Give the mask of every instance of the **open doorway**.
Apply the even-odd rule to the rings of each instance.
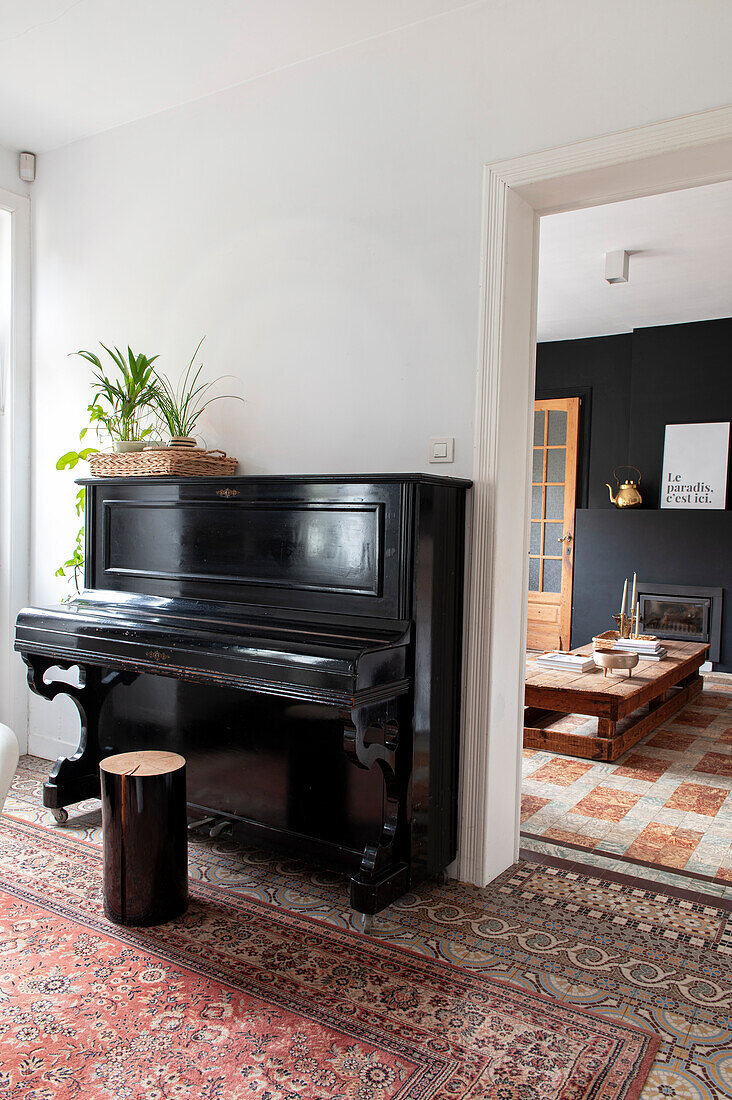
[[[536,311],[540,216],[732,179],[732,109],[730,105],[485,165],[481,313],[479,330],[471,549],[465,643],[465,681],[461,751],[461,801],[458,876],[481,885],[492,880],[518,858],[520,846],[521,751],[524,721],[525,646],[528,596],[531,446],[535,392]]]
[[[667,426],[728,424],[732,413],[732,383],[728,350],[732,336],[732,181],[548,216],[541,220],[536,382],[532,457],[527,646],[529,650],[562,651],[556,656],[530,654],[527,670],[522,799],[522,845],[526,850],[713,896],[725,895],[732,884],[732,619],[723,597],[732,584],[729,451],[723,453],[722,487],[715,506],[668,507],[663,482]],[[605,277],[605,253],[628,251],[627,280],[610,283]],[[613,473],[629,466],[639,492],[625,494],[633,505],[620,508]],[[624,603],[627,616],[637,614],[628,639],[612,638]],[[595,667],[605,653],[636,665],[608,672]],[[554,544],[571,534],[571,552]],[[569,608],[561,602],[565,589],[572,593]]]

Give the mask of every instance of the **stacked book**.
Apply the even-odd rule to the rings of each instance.
[[[536,659],[537,664],[544,667],[573,671],[583,673],[594,669],[595,665],[592,656],[556,651],[540,654]]]
[[[658,661],[664,658],[667,654],[667,649],[662,645],[658,639],[641,638],[632,638],[618,639],[614,644],[613,649],[628,652],[638,653],[640,660],[647,660]]]

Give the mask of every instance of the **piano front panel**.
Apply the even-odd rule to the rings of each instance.
[[[337,708],[296,702],[233,689],[194,684],[144,674],[132,684],[113,689],[102,710],[99,735],[102,752],[132,751],[153,746],[181,753],[187,760],[187,800],[193,809],[228,815],[341,848],[343,865],[358,866],[365,844],[378,834],[383,812],[383,784],[378,769],[366,770],[354,767],[343,751],[344,722]],[[276,840],[276,832],[268,834],[268,841]]]
[[[222,505],[217,501],[189,502],[183,511],[176,502],[104,501],[104,577],[207,582],[265,586],[283,589],[337,592],[344,594],[377,597],[381,594],[384,564],[381,540],[384,504],[293,504],[289,502],[260,503],[235,500]]]
[[[100,482],[90,486],[93,521],[90,570],[85,583],[88,588],[261,605],[271,608],[388,618],[400,618],[409,598],[409,560],[404,535],[412,502],[411,488],[398,484],[346,485],[287,482],[274,486],[251,479],[244,490],[204,479],[173,483],[137,480],[126,483]]]

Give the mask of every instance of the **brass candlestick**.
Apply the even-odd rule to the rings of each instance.
[[[615,614],[612,617],[617,626],[621,638],[626,639],[638,636],[638,631],[639,625],[636,611],[632,611],[630,615],[625,613]]]

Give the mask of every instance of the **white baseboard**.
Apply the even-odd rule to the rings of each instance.
[[[64,742],[39,734],[31,733],[29,737],[28,754],[54,762],[58,757],[73,755],[77,746],[73,744]]]
[[[721,686],[732,687],[732,673],[728,673],[716,671],[707,672],[701,666],[700,671],[706,684],[718,684]]]

